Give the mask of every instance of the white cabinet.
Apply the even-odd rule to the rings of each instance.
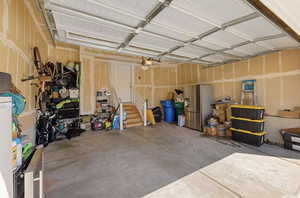
[[[0,179],[0,190],[1,198],[12,198],[13,196],[13,180],[12,159],[12,149],[11,151],[12,145],[12,105],[11,98],[9,97],[0,97],[0,174],[1,172]]]

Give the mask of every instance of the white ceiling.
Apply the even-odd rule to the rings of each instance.
[[[298,0],[261,0],[261,2],[265,4],[269,9],[284,21],[299,35],[300,35],[300,22],[299,24],[300,18],[300,14],[299,10],[300,6],[300,1]]]
[[[274,50],[292,47],[298,47],[299,43],[265,18],[256,10],[247,4],[245,0],[146,0],[78,0],[48,0],[44,7],[53,15],[54,23],[51,28],[55,28],[57,40],[109,50],[144,56],[149,56],[169,60],[197,62],[210,65],[240,59]]]

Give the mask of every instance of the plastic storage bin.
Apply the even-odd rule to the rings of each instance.
[[[280,132],[282,136],[284,141],[297,143],[300,144],[300,128],[291,128],[287,129],[282,129]]]
[[[175,116],[175,110],[173,101],[169,100],[164,100],[166,101],[161,101],[161,105],[163,106],[164,114],[164,121],[171,123],[176,121]]]
[[[239,118],[231,117],[232,128],[244,130],[249,131],[256,133],[263,132],[264,130],[264,120],[252,120],[243,118]]]
[[[284,148],[297,151],[300,151],[300,143],[296,143],[285,141],[284,144]]]
[[[177,120],[179,115],[183,115],[184,113],[184,102],[175,102],[174,104],[176,111],[176,116]]]
[[[264,111],[265,111],[264,107],[258,106],[239,105],[231,105],[231,110],[233,118],[234,117],[240,118],[244,118],[254,120],[262,120],[264,116]]]
[[[244,142],[244,143],[256,146],[260,146],[264,143],[265,137],[266,132],[257,133],[253,133],[249,131],[248,131],[232,128],[229,129],[232,131],[232,139],[239,142]]]

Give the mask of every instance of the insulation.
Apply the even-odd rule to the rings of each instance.
[[[121,0],[93,0],[96,1],[101,2],[104,4],[112,6],[112,7],[120,9],[144,18],[148,15],[151,10],[157,5],[159,1],[157,0],[149,0],[145,1],[137,0],[125,0],[127,1]]]
[[[161,51],[157,51],[149,50],[141,48],[139,48],[132,46],[127,46],[125,50],[128,50],[134,52],[146,54],[150,55],[155,56],[161,53]]]
[[[156,23],[169,27],[175,30],[177,30],[177,29],[181,32],[185,32],[189,34],[190,35],[196,36],[209,30],[215,27],[198,19],[190,15],[188,15],[178,10],[171,7],[167,7],[169,8],[164,9],[158,16],[154,18],[153,22]]]
[[[76,31],[84,30],[85,32],[89,32],[93,34],[97,33],[101,38],[114,41],[123,41],[130,32],[130,30],[116,26],[111,25],[101,21],[97,21],[97,22],[90,20],[85,19],[78,17],[76,17],[76,24],[74,21],[74,17],[63,14],[58,13],[54,13],[54,17],[56,22],[56,27],[60,29],[71,30],[70,32],[77,30]]]
[[[250,55],[256,55],[260,53],[280,49],[299,46],[300,45],[289,36],[284,36],[284,32],[266,19],[258,14],[257,11],[243,0],[200,0],[173,0],[169,6],[161,6],[166,1],[160,0],[149,0],[145,1],[137,0],[88,0],[84,1],[78,0],[73,0],[72,3],[62,0],[50,0],[45,4],[48,10],[50,9],[55,21],[56,33],[57,40],[66,41],[81,45],[116,51],[121,44],[130,45],[122,52],[141,56],[158,57],[163,56],[161,60],[186,61],[195,61],[195,58],[209,54],[207,49],[213,50],[217,54],[209,56],[202,60],[214,63],[231,60],[233,57],[222,55],[216,51],[224,51],[229,54],[240,57],[246,57]],[[84,35],[92,38],[66,38],[67,33],[74,33]],[[12,31],[7,35],[13,38],[18,37],[20,31]],[[152,20],[147,20],[147,17],[154,13],[157,14]],[[282,38],[273,39],[278,35],[282,35]],[[132,36],[132,40],[127,40],[129,35]],[[185,47],[172,51],[181,46]],[[160,12],[153,12],[154,8]],[[250,43],[250,44],[240,46],[241,44]],[[15,27],[16,23],[10,26]],[[13,20],[15,16],[10,16]],[[214,32],[218,26],[218,31]],[[234,48],[236,45],[241,47]],[[18,7],[13,4],[12,7]],[[142,24],[140,28],[138,24]],[[202,40],[194,40],[198,38]],[[161,52],[165,52],[162,56]],[[145,21],[150,22],[146,24]],[[134,46],[138,48],[131,48]],[[198,48],[194,46],[203,47]]]
[[[227,50],[225,51],[226,53],[241,57],[246,56],[251,54],[247,53],[233,49],[231,50]]]
[[[219,45],[217,45],[213,43],[208,42],[203,40],[198,40],[193,43],[199,46],[201,46],[214,50],[219,50],[224,49],[224,47]]]
[[[197,57],[211,53],[211,51],[206,49],[202,48],[192,45],[189,45],[185,46],[174,51],[173,54],[179,55],[181,56],[185,56],[193,58]]]
[[[111,42],[103,40],[99,38],[97,38],[98,36],[88,33],[83,32],[85,31],[77,31],[74,34],[75,31],[72,32],[74,33],[70,33],[67,36],[68,39],[73,39],[78,40],[83,42],[92,43],[105,46],[116,48],[117,47],[121,44],[119,43]],[[84,35],[86,36],[83,36]]]
[[[260,18],[255,18],[251,20],[232,26],[226,29],[226,30],[237,34],[237,35],[241,35],[244,38],[248,38],[246,39],[252,40],[263,37],[275,35],[282,33],[279,29],[271,24],[265,19],[262,17],[258,17]]]
[[[165,27],[165,26],[157,24],[155,24],[149,23],[145,28],[146,31],[151,32],[173,38],[178,40],[185,41],[186,41],[192,38],[192,36],[179,31],[175,31],[174,29]]]
[[[185,57],[171,54],[167,55],[166,55],[162,57],[162,60],[169,61],[175,60],[180,61],[185,61],[189,60],[189,57]]]
[[[53,0],[49,2],[51,2],[59,5],[74,9],[82,11],[80,12],[90,13],[96,16],[114,21],[125,24],[131,26],[135,26],[141,21],[137,18],[135,18],[121,13],[114,10],[108,9],[107,8],[102,6],[99,2],[91,0],[86,1],[78,0],[72,0],[72,3],[69,2],[64,0]],[[50,9],[55,7],[50,4],[49,7]]]
[[[243,1],[237,0],[201,0],[201,4],[198,0],[174,0],[171,5],[181,8],[182,8],[193,15],[198,17],[200,18],[204,18],[217,24],[220,25],[233,20],[244,16],[250,14],[254,12],[254,10],[247,6]]]
[[[225,55],[215,54],[213,55],[212,55],[202,58],[201,60],[207,61],[215,63],[217,63],[231,60],[233,58]]]
[[[268,49],[252,43],[245,45],[235,48],[235,50],[240,51],[243,53],[249,54],[250,55],[254,55],[264,52],[268,51]]]
[[[300,44],[293,39],[287,36],[284,37],[275,39],[267,40],[259,42],[257,43],[261,45],[265,45],[272,46],[274,48],[282,48],[295,47],[300,46]]]
[[[216,45],[220,45],[224,47],[225,48],[230,48],[231,46],[239,44],[246,41],[246,40],[236,36],[233,34],[232,33],[221,30],[220,30],[202,39],[205,41],[210,42]]]
[[[131,43],[136,46],[139,47],[143,48],[147,48],[160,51],[165,51],[175,46],[184,43],[177,41],[173,40],[156,36],[142,32],[136,36],[134,38]]]

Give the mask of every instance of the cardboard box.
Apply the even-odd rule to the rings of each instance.
[[[226,120],[226,112],[224,111],[217,111],[215,115],[216,115],[216,116],[219,120],[220,123],[224,123]]]
[[[280,110],[278,113],[278,114],[280,117],[291,118],[300,118],[300,112],[292,111]]]
[[[226,135],[226,129],[225,125],[221,124],[217,126],[217,135],[221,137],[227,136]]]
[[[221,110],[225,111],[227,109],[228,105],[229,104],[224,104],[226,103],[222,104],[215,104],[216,111],[217,110]]]
[[[296,112],[300,112],[300,106],[296,106],[295,108],[294,106],[294,111]]]
[[[217,134],[217,128],[215,127],[209,127],[208,130],[208,135],[212,136],[216,136]]]
[[[229,129],[227,129],[226,132],[226,136],[228,137],[232,137],[232,131]]]

